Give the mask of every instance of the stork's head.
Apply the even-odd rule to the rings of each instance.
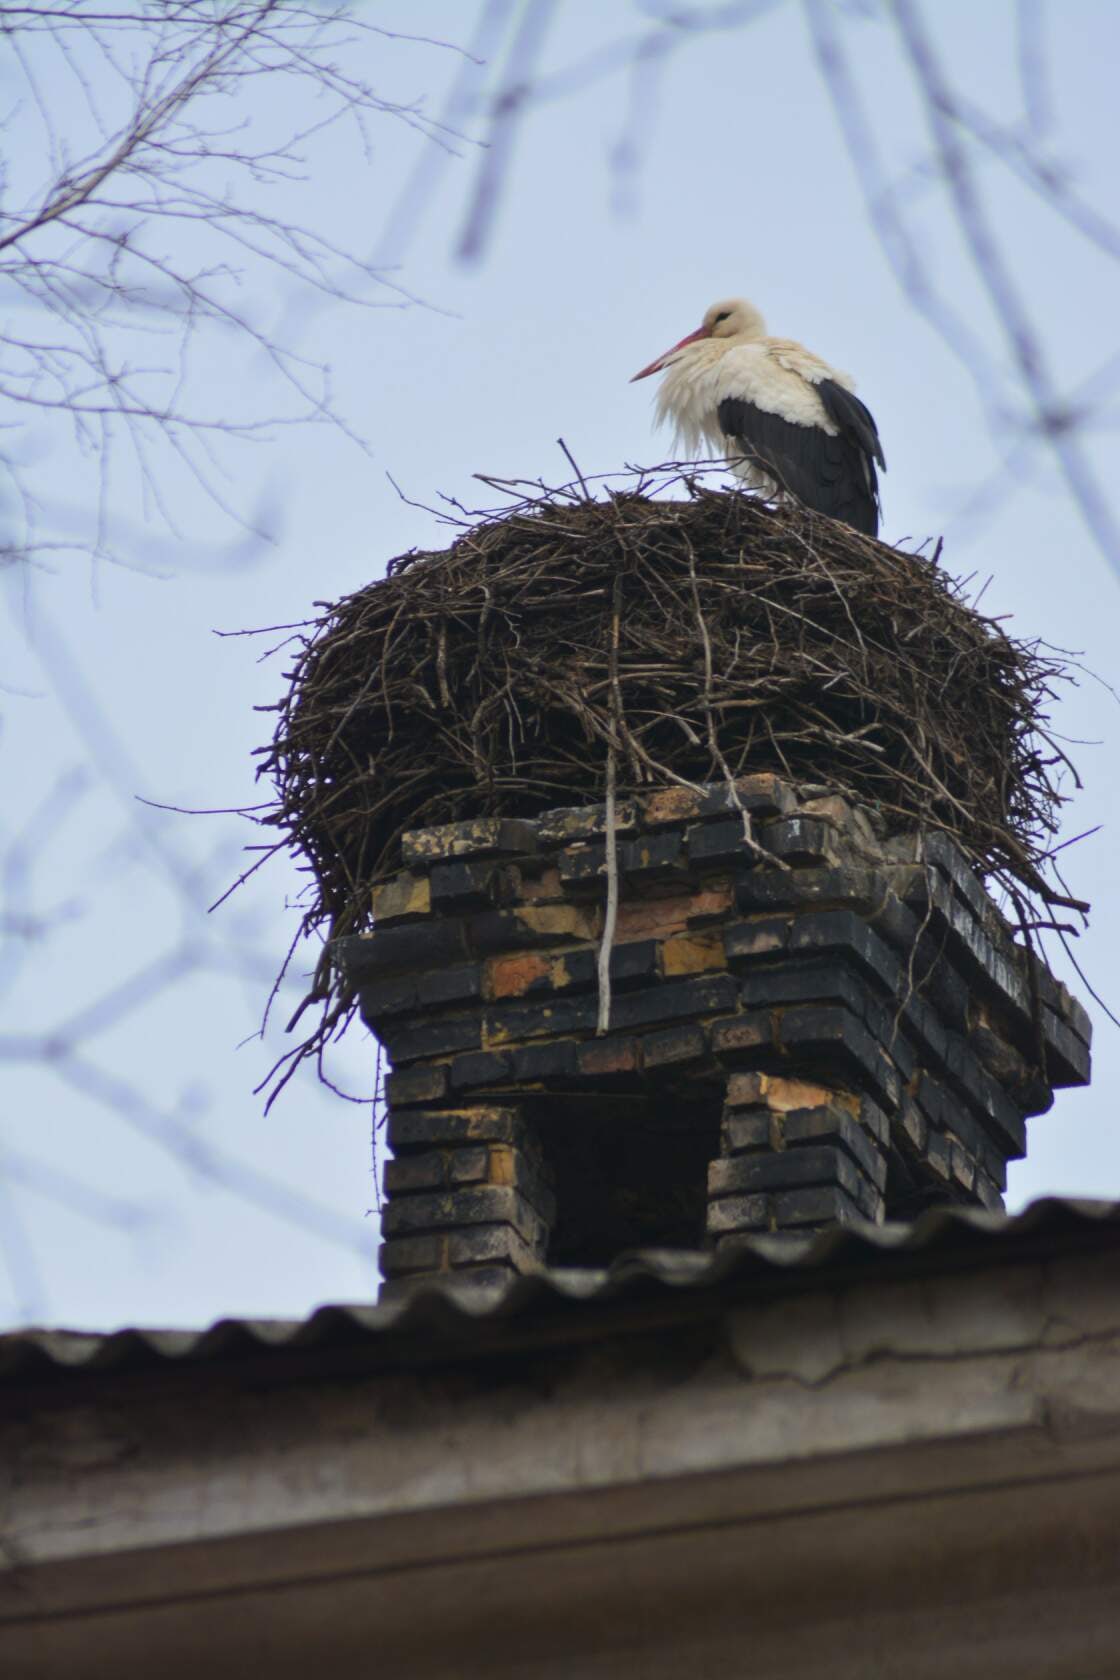
[[[761,337],[765,334],[765,324],[758,310],[750,303],[741,299],[730,299],[713,304],[705,313],[700,327],[674,345],[634,376],[632,382],[664,370],[675,362],[688,346],[706,339],[729,340],[743,340]]]

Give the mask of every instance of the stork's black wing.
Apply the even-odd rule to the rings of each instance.
[[[720,427],[747,457],[805,506],[847,522],[860,531],[877,537],[879,509],[876,464],[886,467],[873,417],[862,402],[834,380],[823,380],[815,385],[829,418],[839,431],[831,436],[820,426],[798,424],[740,398],[725,398],[717,409]]]

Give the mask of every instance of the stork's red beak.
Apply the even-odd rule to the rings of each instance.
[[[687,345],[710,335],[709,330],[702,326],[671,347],[638,373],[633,376],[630,382],[635,382],[661,370],[674,353]]]

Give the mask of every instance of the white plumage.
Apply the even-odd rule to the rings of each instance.
[[[854,393],[851,377],[833,368],[795,341],[767,336],[761,314],[743,299],[713,304],[700,327],[633,377],[638,380],[658,371],[665,373],[656,400],[657,421],[671,421],[677,438],[691,455],[704,451],[728,457],[733,470],[750,486],[768,495],[786,496],[877,536],[879,507],[876,465],[886,467],[873,418]]]

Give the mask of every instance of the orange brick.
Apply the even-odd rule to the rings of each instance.
[[[662,971],[665,976],[675,976],[726,967],[722,935],[719,929],[679,933],[662,944]]]
[[[484,994],[487,998],[498,999],[525,996],[534,983],[548,980],[553,959],[539,953],[519,953],[488,960],[484,968]]]
[[[789,1112],[800,1109],[825,1106],[836,1099],[836,1094],[829,1089],[809,1082],[756,1072],[733,1075],[728,1084],[725,1101],[728,1107],[764,1106],[776,1112]]]
[[[665,937],[685,930],[691,921],[724,915],[733,906],[730,883],[710,883],[708,887],[694,894],[660,898],[645,897],[620,904],[617,917],[616,937],[619,942],[651,935]]]

